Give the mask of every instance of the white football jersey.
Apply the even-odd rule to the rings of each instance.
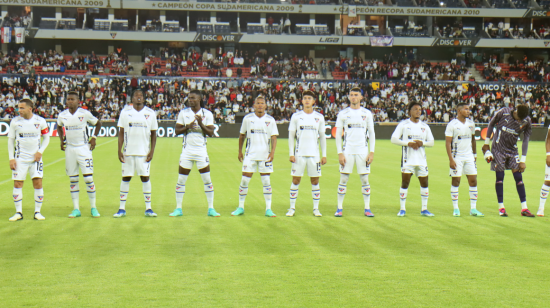
[[[193,127],[186,132],[183,139],[183,148],[187,150],[198,151],[206,151],[207,138],[199,124],[195,120],[195,115],[201,115],[202,121],[205,126],[214,125],[214,119],[213,114],[209,110],[202,108],[196,113],[188,106],[179,112],[176,124],[187,125],[194,121]]]
[[[41,136],[49,133],[49,128],[44,118],[34,114],[29,120],[28,120],[20,116],[13,118],[11,122],[8,134],[8,138],[12,138],[15,139],[15,150],[14,157],[19,160],[24,161],[34,161],[34,156],[38,151],[41,145]]]
[[[315,112],[308,114],[303,111],[298,111],[292,115],[289,127],[289,133],[296,133],[296,143],[294,153],[290,153],[291,156],[315,157],[319,157],[319,138],[325,138],[324,131],[325,133],[325,123],[324,116],[317,112]]]
[[[274,118],[267,114],[259,118],[254,112],[245,116],[240,130],[240,134],[246,134],[247,139],[246,146],[246,151],[245,155],[249,157],[251,160],[258,161],[263,161],[267,159],[271,149],[271,136],[276,136],[279,134],[276,123]]]
[[[447,126],[445,132],[445,137],[452,137],[451,150],[452,148],[452,155],[455,160],[473,161],[474,157],[472,147],[472,139],[475,134],[475,126],[474,122],[469,119],[466,119],[465,123],[463,123],[457,119],[453,119]]]
[[[74,146],[82,146],[88,144],[89,135],[88,134],[88,122],[92,125],[97,125],[98,119],[94,116],[87,110],[80,108],[78,108],[74,114],[71,114],[69,110],[67,109],[60,113],[57,122],[58,126],[64,127],[65,133],[65,138],[67,145]]]
[[[367,109],[362,107],[358,110],[354,110],[349,107],[340,111],[338,114],[335,127],[343,128],[344,133],[343,150],[343,154],[368,154],[369,152],[374,152],[374,147],[375,139],[371,140],[370,151],[368,148],[368,139],[369,135],[374,136],[374,123],[372,113]]]
[[[124,128],[124,141],[123,154],[129,156],[148,156],[150,149],[150,144],[151,134],[156,134],[156,130],[158,129],[158,124],[155,113],[152,109],[145,107],[139,112],[133,108],[124,110],[121,113],[118,123],[118,127]]]
[[[424,143],[434,140],[430,127],[425,122],[421,121],[417,123],[411,122],[409,118],[400,122],[392,135],[392,138],[396,138],[404,141],[408,143],[414,140],[418,140]],[[416,150],[407,146],[402,146],[402,160],[401,162],[402,166],[427,166],[427,163],[425,151],[425,147],[423,146]]]

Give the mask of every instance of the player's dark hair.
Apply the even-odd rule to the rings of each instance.
[[[78,95],[80,94],[76,91],[69,91],[67,94],[67,96],[72,95],[80,96]]]
[[[526,105],[518,105],[516,109],[517,109],[517,113],[518,117],[522,120],[526,118],[529,114],[529,107]]]
[[[422,106],[419,102],[415,101],[414,101],[410,103],[409,102],[408,109],[409,115],[411,111],[414,106],[417,105],[421,107],[422,109]]]
[[[25,98],[18,101],[21,103],[25,103],[26,105],[27,106],[32,109],[34,106],[34,102],[32,100]]]
[[[456,105],[458,106],[456,108],[458,109],[468,105],[467,103],[463,102],[460,103]]]
[[[254,103],[258,100],[264,100],[265,103],[266,99],[263,95],[259,94],[261,95],[259,95],[255,98]]]
[[[196,89],[189,92],[191,93],[188,94],[194,94],[199,96],[202,101],[202,92],[199,90]]]
[[[353,92],[358,92],[362,94],[362,92],[360,88],[359,87],[355,87],[351,89],[350,92],[350,93]]]
[[[303,96],[310,96],[315,99],[316,97],[315,93],[313,91],[307,90],[303,92]]]
[[[137,89],[133,91],[131,95],[131,99],[133,100],[133,98],[137,92],[141,92],[142,94],[143,95],[144,95],[144,91],[141,89]]]

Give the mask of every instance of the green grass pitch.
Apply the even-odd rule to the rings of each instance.
[[[116,139],[100,138],[94,154],[95,178],[100,218],[92,220],[84,187],[81,181],[80,203],[83,216],[77,219],[67,219],[72,207],[59,139],[54,137],[44,156],[44,182],[45,200],[42,212],[47,221],[35,221],[31,218],[34,207],[31,181],[27,181],[24,188],[24,221],[7,222],[14,213],[6,137],[0,143],[1,170],[0,177],[0,265],[0,305],[4,307],[38,306],[43,307],[164,307],[171,306],[204,307],[421,307],[525,307],[546,306],[550,300],[549,219],[520,217],[520,206],[512,175],[507,172],[505,180],[505,202],[510,218],[498,217],[493,174],[485,162],[479,161],[479,194],[478,209],[486,215],[482,218],[470,217],[467,181],[463,177],[459,199],[462,217],[452,217],[448,163],[443,141],[436,141],[436,147],[427,150],[430,172],[429,209],[436,217],[420,217],[419,183],[413,178],[409,191],[406,217],[399,218],[400,148],[385,140],[378,140],[370,177],[372,191],[371,206],[376,218],[363,217],[363,203],[358,176],[354,173],[350,179],[342,218],[334,218],[339,177],[334,140],[328,140],[328,164],[322,168],[320,209],[324,217],[313,217],[309,179],[305,178],[300,187],[295,218],[286,217],[291,176],[287,140],[279,139],[272,178],[274,218],[264,217],[264,202],[258,173],[251,180],[245,216],[233,217],[229,214],[237,207],[241,165],[237,159],[237,139],[210,139],[208,144],[215,195],[215,208],[223,217],[206,217],[207,206],[202,183],[196,170],[188,177],[182,217],[172,218],[167,216],[175,207],[175,187],[181,139],[159,139],[151,169],[153,208],[160,216],[156,218],[144,218],[145,208],[139,178],[132,179],[125,218],[113,219],[119,203],[120,165],[117,158]],[[524,179],[530,209],[536,213],[544,173],[545,151],[543,142],[531,142]]]

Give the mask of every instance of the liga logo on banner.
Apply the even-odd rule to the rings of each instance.
[[[15,38],[15,43],[18,44],[24,44],[25,42],[25,28],[23,27],[16,27],[14,28]]]

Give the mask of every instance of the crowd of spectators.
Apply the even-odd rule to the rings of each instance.
[[[126,75],[128,71],[133,69],[125,53],[114,52],[105,57],[99,57],[93,52],[89,55],[79,55],[76,50],[70,55],[65,55],[51,50],[38,53],[34,50],[27,50],[22,46],[16,51],[12,50],[5,54],[0,51],[0,72],[10,74],[24,74],[32,77],[42,73],[68,73],[76,71],[80,71],[88,75],[98,75],[102,74],[117,75]]]
[[[550,67],[546,61],[529,59],[526,55],[523,59],[516,59],[512,54],[508,59],[508,64],[498,63],[496,56],[490,56],[490,61],[485,64],[482,72],[484,77],[488,81],[505,81],[516,82],[528,80],[539,82],[546,82],[550,81]],[[525,80],[520,79],[520,77],[525,77]]]
[[[11,80],[6,81],[1,85],[0,104],[0,118],[5,119],[13,118],[17,111],[17,101],[23,98],[29,98],[36,101],[36,113],[46,118],[56,118],[64,108],[66,93],[70,90],[79,91],[83,109],[87,109],[103,120],[116,120],[124,106],[129,103],[131,92],[141,88],[144,92],[146,105],[156,111],[159,120],[175,120],[179,111],[186,106],[187,96],[192,89],[200,89],[203,93],[203,105],[214,113],[216,123],[234,123],[236,115],[242,115],[253,111],[253,99],[259,95],[264,95],[268,106],[267,111],[280,123],[288,122],[292,114],[300,109],[303,90],[314,90],[318,95],[316,109],[324,115],[327,121],[335,121],[338,112],[348,106],[347,94],[351,88],[358,86],[362,88],[365,97],[363,106],[373,111],[375,122],[397,122],[407,117],[406,108],[407,104],[413,101],[420,102],[424,108],[424,120],[428,122],[449,122],[455,115],[454,107],[461,102],[468,102],[472,108],[472,117],[475,122],[487,123],[496,110],[504,106],[513,106],[519,103],[529,103],[531,110],[531,116],[534,123],[544,123],[548,117],[548,105],[550,101],[550,87],[539,85],[528,91],[510,84],[499,90],[489,91],[476,84],[471,84],[465,88],[462,83],[437,84],[422,82],[410,82],[402,83],[388,82],[379,84],[335,81],[330,85],[326,83],[312,83],[308,81],[278,81],[258,78],[248,79],[232,79],[222,82],[212,82],[202,79],[185,79],[156,82],[146,81],[140,84],[136,78],[129,80],[115,77],[110,83],[96,82],[83,78],[63,78],[56,82],[31,80],[21,83]]]
[[[251,55],[245,50],[232,50],[224,51],[220,48],[215,55],[208,50],[204,50],[202,53],[196,49],[192,49],[179,53],[171,51],[167,48],[160,53],[160,59],[149,55],[144,58],[145,65],[142,71],[142,76],[180,76],[185,72],[196,72],[202,69],[207,70],[209,77],[241,77],[245,70],[252,76],[275,78],[306,78],[310,79],[312,77],[307,75],[317,75],[317,68],[313,58],[303,57],[299,57],[291,53],[284,55],[280,53],[277,55],[268,55],[265,49],[260,50]]]
[[[26,27],[30,24],[32,20],[31,19],[30,13],[24,12],[24,11],[20,13],[22,14],[11,14],[7,13],[4,17],[3,19],[4,24],[3,22],[4,27]]]

